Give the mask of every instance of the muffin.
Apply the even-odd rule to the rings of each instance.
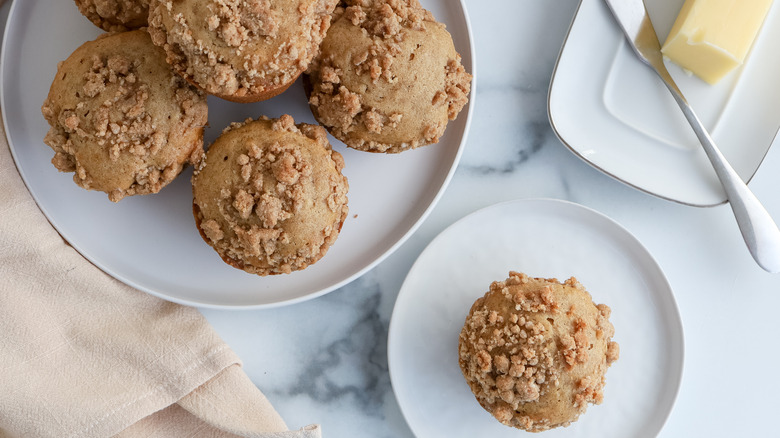
[[[618,343],[611,341],[615,329],[609,321],[610,308],[603,304],[595,305],[586,289],[573,277],[563,283],[553,279],[531,278],[524,274],[511,271],[507,280],[492,283],[488,292],[473,304],[459,337],[459,362],[463,375],[480,405],[503,424],[532,432],[537,432],[568,425],[577,419],[586,410],[588,403],[601,404],[606,370],[619,356]]]
[[[311,110],[318,122],[327,128],[330,133],[350,147],[361,151],[395,153],[437,142],[443,134],[449,120],[454,120],[467,102],[470,89],[471,75],[466,72],[456,51],[451,36],[443,24],[436,22],[431,13],[421,7],[417,0],[348,0],[334,12],[334,20],[322,44],[320,54],[307,70],[304,80]]]
[[[107,31],[124,31],[133,29],[137,29],[147,26],[149,0],[75,0],[77,6],[81,13],[97,26]]]
[[[138,30],[123,33],[107,34],[84,44],[59,65],[47,98],[41,110],[51,127],[44,140],[54,151],[53,164],[61,172],[75,172],[74,182],[83,188],[107,193],[111,201],[117,202],[126,196],[155,193],[177,176],[185,164],[197,162],[203,155],[203,128],[207,122],[208,113],[205,95],[172,72],[166,62],[164,52],[153,44],[147,32]]]
[[[330,24],[331,14],[338,0],[192,0],[186,1],[150,0],[149,30],[155,43],[165,49],[168,61],[176,71],[189,81],[208,93],[230,101],[246,103],[268,99],[286,90],[307,67],[315,55]]]
[[[204,240],[215,249],[222,259],[231,266],[261,276],[286,273],[303,269],[322,258],[337,238],[348,212],[347,199],[348,181],[341,173],[345,163],[339,153],[331,149],[325,130],[319,126],[304,124],[295,125],[292,116],[285,115],[276,120],[262,119],[232,125],[210,146],[205,159],[193,176],[193,208],[196,224]]]

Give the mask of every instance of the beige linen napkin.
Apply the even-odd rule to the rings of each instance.
[[[321,436],[319,425],[290,432],[277,412],[241,369],[239,360],[196,309],[170,303],[125,286],[93,266],[65,242],[43,216],[21,180],[11,156],[3,129],[0,125],[0,437],[105,437],[118,434],[123,437],[219,437],[312,438]]]

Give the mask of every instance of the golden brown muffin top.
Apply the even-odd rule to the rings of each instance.
[[[344,166],[342,155],[330,148],[325,130],[319,126],[304,124],[295,125],[293,117],[286,115],[277,120],[261,119],[232,125],[210,146],[202,166],[197,169],[193,178],[194,210],[203,237],[228,264],[254,274],[263,275],[287,273],[304,268],[320,259],[336,239],[348,212],[347,201],[348,182],[341,172]]]
[[[177,175],[186,161],[196,162],[202,154],[202,130],[207,121],[206,96],[170,71],[162,50],[152,44],[148,34],[141,30],[105,35],[81,46],[59,66],[48,96],[41,111],[51,127],[44,141],[56,151],[52,162],[60,171],[75,172],[74,181],[84,188],[103,191],[115,202],[129,195],[157,192]]]
[[[186,1],[151,0],[149,21],[150,31],[155,44],[165,48],[169,61],[175,70],[207,92],[227,99],[243,101],[290,83],[305,69],[315,54],[330,24],[330,17],[337,0],[193,0]]]
[[[132,29],[138,29],[147,25],[149,0],[74,0],[81,13],[97,26],[107,31],[124,31]]]
[[[460,335],[459,360],[462,372],[479,403],[503,424],[534,432],[567,425],[576,420],[586,409],[588,403],[602,403],[606,368],[619,357],[618,343],[611,341],[615,329],[609,321],[610,309],[605,304],[595,305],[590,295],[574,277],[561,284],[555,279],[531,278],[524,274],[511,272],[507,280],[491,284],[489,292],[473,304]]]
[[[471,77],[462,66],[451,37],[443,24],[436,22],[430,12],[422,8],[417,0],[349,0],[334,13],[334,21],[321,47],[321,53],[307,70],[310,105],[319,122],[326,126],[332,134],[353,148],[373,152],[398,152],[439,141],[449,119],[454,119],[467,102]]]

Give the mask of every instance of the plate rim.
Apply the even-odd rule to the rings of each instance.
[[[465,117],[463,132],[458,142],[457,149],[451,165],[438,190],[425,209],[407,231],[374,260],[352,274],[341,280],[317,291],[303,296],[266,303],[254,304],[219,304],[175,297],[141,285],[123,275],[109,269],[94,257],[86,254],[78,243],[60,230],[51,214],[39,201],[38,197],[30,188],[27,175],[18,164],[19,160],[8,127],[8,111],[2,110],[2,121],[6,139],[16,170],[19,174],[28,192],[41,212],[49,223],[66,242],[90,263],[106,274],[128,286],[170,302],[199,308],[223,310],[251,310],[277,308],[312,300],[342,287],[358,279],[390,256],[414,234],[428,217],[440,200],[450,183],[458,167],[468,140],[474,112],[477,92],[477,66],[475,44],[470,17],[464,0],[458,0],[463,16],[465,35],[468,41],[467,47],[471,64],[471,86],[466,111],[461,113],[458,117]],[[10,19],[16,15],[20,2],[14,0],[11,4],[0,50],[0,108],[6,108],[6,70],[8,62],[8,55],[9,36],[16,27],[15,21]],[[438,0],[445,3],[450,3],[446,0]]]
[[[657,193],[619,177],[588,159],[576,148],[568,141],[564,138],[555,122],[555,118],[552,106],[552,101],[551,97],[558,71],[559,66],[581,8],[584,2],[590,0],[579,0],[577,7],[568,28],[557,57],[552,71],[550,83],[548,87],[547,100],[547,110],[548,120],[553,131],[557,138],[576,156],[590,166],[615,180],[646,194],[665,200],[688,206],[703,208],[717,207],[728,202],[728,198],[725,197],[717,203],[698,203],[685,201]],[[772,146],[780,135],[780,130],[777,130],[771,141],[759,160],[756,167],[745,182],[745,184],[749,184],[759,170]]]
[[[669,404],[665,411],[656,431],[656,435],[664,429],[675,406],[679,395],[685,370],[685,338],[684,327],[679,308],[673,289],[664,271],[650,252],[634,234],[615,220],[605,214],[584,205],[567,200],[542,197],[532,197],[503,201],[480,208],[459,218],[443,229],[428,243],[415,260],[402,283],[395,301],[389,322],[387,343],[388,371],[394,396],[405,422],[418,438],[428,438],[419,436],[408,419],[407,407],[402,404],[398,393],[397,384],[398,380],[393,367],[395,352],[398,347],[393,347],[399,343],[395,340],[398,324],[396,316],[401,296],[412,272],[419,268],[419,260],[439,241],[445,238],[450,231],[472,217],[494,209],[501,209],[513,204],[535,203],[553,203],[584,212],[607,222],[616,230],[624,234],[637,248],[641,250],[651,263],[651,268],[659,274],[658,278],[668,293],[664,294],[668,302],[676,329],[679,333],[678,351],[673,352],[679,357],[679,364],[675,368],[673,378],[675,387],[669,395]]]

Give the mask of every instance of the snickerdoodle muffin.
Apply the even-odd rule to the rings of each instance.
[[[361,151],[394,153],[438,142],[450,120],[454,120],[467,102],[471,78],[462,65],[451,36],[443,24],[436,22],[431,13],[421,7],[417,0],[345,0],[334,13],[334,20],[321,47],[321,53],[311,64],[303,78],[313,115],[332,134],[350,147]]]
[[[531,278],[524,274],[511,271],[507,280],[491,283],[489,292],[474,303],[467,317],[459,339],[459,361],[462,373],[480,405],[503,424],[533,432],[569,425],[586,410],[588,403],[598,404],[602,402],[606,369],[619,357],[618,343],[611,341],[615,329],[609,321],[610,308],[603,304],[594,304],[590,295],[574,277],[560,284],[556,279]]]
[[[236,102],[253,102],[268,99],[286,90],[308,66],[315,55],[330,24],[331,14],[338,0],[150,0],[149,30],[155,43],[165,49],[168,61],[176,71],[189,81],[210,94]]]
[[[138,29],[147,25],[149,0],[74,0],[81,13],[97,26],[107,31],[124,31],[132,29]]]
[[[250,273],[261,275],[288,273],[305,268],[322,258],[337,238],[348,212],[347,200],[348,182],[341,172],[344,166],[343,156],[331,149],[325,129],[317,125],[296,124],[290,115],[273,120],[265,118],[231,125],[209,148],[204,161],[193,176],[193,210],[196,223],[203,239],[212,246],[226,263]]]
[[[52,163],[61,172],[75,172],[74,181],[82,188],[106,192],[110,200],[116,202],[127,196],[157,192],[177,176],[185,164],[197,162],[203,155],[203,128],[207,122],[206,95],[170,71],[163,50],[153,45],[146,31],[136,31],[104,35],[84,44],[59,65],[47,98],[41,110],[51,127],[44,140],[55,152]]]

